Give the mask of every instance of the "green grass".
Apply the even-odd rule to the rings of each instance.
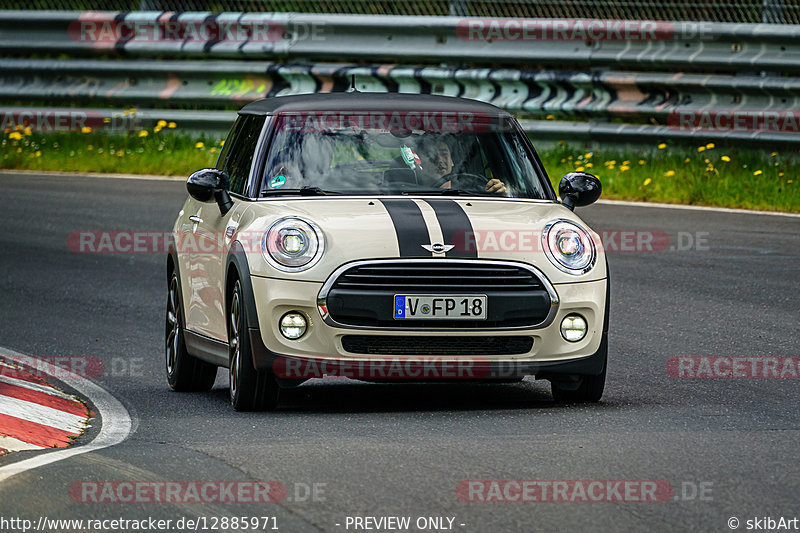
[[[3,139],[0,143],[0,168],[76,172],[121,173],[186,176],[195,170],[213,166],[221,148],[222,136],[191,136],[180,133],[155,132],[151,129],[145,137],[135,133],[128,135],[110,135],[98,133],[33,133],[26,135],[22,132],[11,132],[3,134]]]
[[[589,151],[577,150],[564,144],[540,153],[556,190],[562,174],[574,170],[584,170],[599,177],[603,186],[603,197],[617,199],[783,211],[800,212],[800,162],[795,151],[775,152],[727,148],[719,148],[712,144],[697,147],[673,146],[663,143],[650,148],[644,147],[640,151],[598,148]]]
[[[561,176],[569,171],[582,170],[595,174],[602,180],[604,198],[800,212],[800,159],[795,151],[768,152],[707,146],[693,147],[665,145],[637,148],[596,148],[589,151],[561,143],[539,152],[556,190]],[[4,132],[0,144],[0,168],[74,172],[102,172],[185,176],[198,169],[213,166],[221,147],[222,136],[194,136],[184,133],[150,131],[146,134],[110,135],[95,132],[50,134],[17,132]]]

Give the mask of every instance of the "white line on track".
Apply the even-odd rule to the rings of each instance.
[[[796,213],[788,213],[773,211],[764,211],[744,209],[719,207],[688,205],[648,202],[639,202],[616,200],[607,200],[601,199],[596,203],[600,204],[625,206],[630,207],[654,208],[675,209],[714,212],[733,214],[762,215],[789,217],[800,218],[800,214]]]
[[[105,389],[85,378],[78,376],[63,376],[64,370],[48,363],[39,369],[58,376],[60,380],[67,384],[84,397],[90,400],[102,418],[102,424],[99,432],[92,441],[84,445],[42,452],[34,457],[15,462],[0,468],[0,482],[20,473],[85,453],[100,450],[123,442],[132,433],[132,421],[129,414],[123,405]],[[9,360],[16,362],[30,361],[30,357],[0,347],[0,355]]]

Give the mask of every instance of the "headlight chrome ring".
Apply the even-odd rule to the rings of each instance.
[[[595,244],[589,232],[574,222],[564,219],[557,219],[547,224],[542,233],[542,247],[549,260],[561,271],[574,275],[581,275],[587,273],[594,267],[597,257]]]
[[[325,245],[324,234],[316,224],[309,220],[298,217],[291,216],[282,218],[274,222],[264,234],[262,238],[262,252],[269,263],[277,269],[286,272],[297,272],[309,269],[318,262],[324,252]]]

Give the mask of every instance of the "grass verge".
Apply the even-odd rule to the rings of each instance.
[[[598,148],[588,151],[560,142],[553,147],[542,150],[540,155],[556,189],[561,176],[569,171],[583,170],[599,176],[603,185],[603,198],[796,212],[800,212],[800,184],[798,177],[800,162],[796,152],[767,152],[743,149],[718,148],[713,144],[694,147],[674,146],[664,143],[643,149]],[[77,133],[39,133],[27,131],[4,132],[0,145],[0,168],[76,172],[100,172],[186,176],[196,169],[213,166],[221,147],[222,138],[217,136],[191,136],[185,133],[163,132],[158,127],[154,130],[122,135],[108,135],[95,132]]]

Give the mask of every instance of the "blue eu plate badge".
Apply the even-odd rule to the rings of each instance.
[[[406,304],[405,305],[406,296],[395,296],[394,318],[405,318],[405,310]]]

